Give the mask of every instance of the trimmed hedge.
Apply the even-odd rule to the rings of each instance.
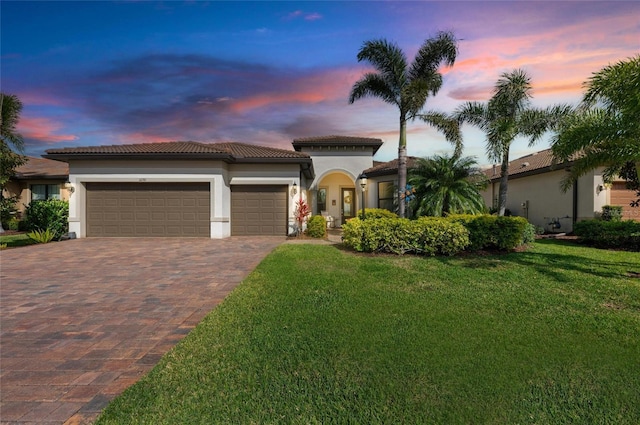
[[[324,238],[326,235],[326,226],[327,228],[326,219],[322,216],[316,215],[309,218],[307,222],[306,234],[311,237],[316,238]]]
[[[348,247],[361,252],[384,252],[400,254],[411,253],[426,255],[454,255],[464,250],[475,251],[484,249],[505,250],[512,250],[525,244],[532,243],[535,238],[535,228],[522,217],[500,217],[488,215],[453,215],[445,218],[435,217],[422,217],[416,220],[393,218],[367,219],[364,222],[358,218],[351,219],[343,225],[343,241]]]
[[[640,222],[630,220],[618,221],[597,220],[590,220],[580,221],[574,224],[574,233],[578,238],[579,242],[592,246],[600,248],[609,248],[622,249],[634,251],[640,251]]]
[[[365,219],[380,218],[398,218],[397,214],[391,211],[385,209],[377,208],[365,208]],[[361,218],[361,213],[357,216]]]
[[[399,254],[412,253],[426,255],[453,255],[459,253],[469,244],[468,231],[458,223],[449,222],[445,219],[421,219],[412,221],[407,219],[392,218],[369,219],[362,221],[358,217],[350,220],[342,226],[343,234],[343,242],[349,247],[361,252],[382,252]]]
[[[486,215],[450,215],[448,219],[462,224],[469,230],[470,236],[470,245],[469,250],[474,251],[486,249],[512,250],[526,244],[532,243],[535,239],[535,227],[529,223],[525,218],[516,216],[498,216]]]

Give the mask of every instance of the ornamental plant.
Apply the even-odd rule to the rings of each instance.
[[[307,203],[304,199],[300,198],[296,203],[296,208],[294,214],[299,231],[302,231],[303,225],[307,218],[311,213],[311,211]]]

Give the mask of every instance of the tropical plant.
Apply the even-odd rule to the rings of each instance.
[[[415,216],[445,216],[449,214],[477,214],[486,212],[485,204],[480,191],[486,188],[488,182],[486,176],[477,166],[476,160],[470,157],[444,156],[436,155],[432,157],[418,159],[416,166],[410,172],[408,180],[415,190],[415,199],[412,203],[412,208]]]
[[[636,190],[640,196],[640,103],[640,54],[626,60],[607,66],[596,72],[592,76],[584,85],[586,90],[580,107],[564,121],[552,144],[552,152],[558,161],[573,161],[572,168],[563,183],[563,189],[568,190],[577,178],[598,167],[605,167],[604,177],[607,182],[619,175],[626,179],[628,188]]]
[[[46,229],[44,230],[35,230],[28,233],[27,232],[27,236],[34,241],[38,243],[48,243],[52,241],[56,236],[55,232],[50,229]]]
[[[498,203],[498,215],[503,216],[506,208],[508,181],[508,170],[510,146],[517,136],[529,136],[529,146],[533,145],[546,131],[557,128],[559,121],[571,111],[571,107],[566,105],[553,106],[545,109],[531,108],[532,87],[531,79],[523,69],[516,69],[510,72],[503,73],[496,83],[492,97],[487,103],[467,102],[455,110],[454,117],[461,123],[468,123],[479,127],[486,135],[486,151],[490,161],[501,162],[501,174]]]
[[[302,232],[303,224],[304,222],[311,213],[311,211],[306,201],[301,198],[296,203],[296,208],[294,212],[294,216],[296,220],[297,226],[296,233]]]
[[[405,188],[407,175],[406,141],[406,129],[407,121],[415,118],[424,106],[429,95],[436,95],[443,83],[443,77],[439,70],[440,65],[453,66],[458,52],[457,40],[452,32],[440,32],[433,38],[427,39],[419,49],[413,62],[409,65],[403,51],[395,44],[383,39],[366,41],[360,50],[357,57],[359,62],[365,61],[373,66],[377,72],[367,72],[353,85],[349,99],[350,104],[359,99],[371,96],[381,98],[384,102],[397,106],[400,113],[399,121],[400,125],[398,151],[398,188]],[[405,202],[399,202],[399,217],[405,217]],[[457,146],[457,152],[461,149]]]
[[[22,108],[22,104],[18,97],[14,95],[8,95],[0,92],[0,200],[3,198],[2,191],[9,180],[15,173],[15,169],[26,162],[26,158],[18,153],[23,153],[24,143],[22,136],[17,132],[16,128]],[[0,223],[0,233],[4,232],[1,221]],[[14,152],[14,148],[17,152]]]

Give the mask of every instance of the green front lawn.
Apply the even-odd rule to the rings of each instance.
[[[476,424],[640,424],[640,279],[626,276],[629,271],[640,271],[640,254],[590,249],[556,241],[542,241],[528,252],[503,255],[427,258],[359,255],[320,245],[283,245],[265,259],[257,270],[147,375],[108,406],[97,424],[145,423],[256,424],[272,423],[317,424],[335,423]]]

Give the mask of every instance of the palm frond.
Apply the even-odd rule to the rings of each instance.
[[[439,131],[444,134],[446,140],[452,144],[455,148],[453,156],[455,157],[459,157],[462,151],[463,145],[463,141],[459,122],[455,117],[436,111],[429,111],[418,116],[421,120],[437,129]]]
[[[349,103],[351,104],[360,99],[366,97],[378,97],[387,103],[393,104],[399,106],[399,98],[393,88],[389,86],[384,78],[378,74],[372,73],[367,73],[353,85],[349,98]]]

